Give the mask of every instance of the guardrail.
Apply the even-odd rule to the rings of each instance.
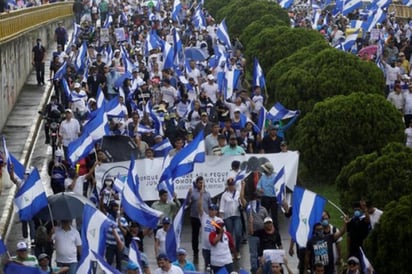
[[[61,2],[43,5],[36,7],[27,8],[0,14],[0,44],[8,41],[24,33],[39,27],[39,26],[47,24],[73,16],[72,7],[74,2]]]

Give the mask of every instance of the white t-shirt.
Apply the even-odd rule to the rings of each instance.
[[[181,274],[185,273],[181,270],[181,268],[172,264],[171,265],[171,269],[170,267],[169,271],[164,271],[160,268],[157,268],[154,272],[154,274]]]
[[[60,126],[59,133],[62,137],[62,145],[68,147],[69,143],[77,139],[80,133],[80,125],[77,119],[73,118],[72,117],[69,121],[67,120],[62,121],[61,125]]]
[[[225,191],[222,195],[219,208],[220,209],[220,213],[224,213],[224,219],[234,216],[240,216],[239,208],[240,202],[239,204],[240,195],[240,191],[235,190],[235,193],[230,193],[232,192]]]
[[[405,129],[406,139],[406,145],[407,147],[411,147],[412,149],[412,128],[410,127]]]
[[[229,245],[229,239],[225,232],[220,242],[219,240],[215,246],[211,245],[211,265],[220,267],[233,262],[233,261]]]
[[[201,237],[202,249],[210,250],[211,245],[209,241],[209,234],[213,231],[215,231],[215,227],[212,225],[212,221],[213,221],[217,218],[215,217],[211,217],[207,214],[203,212],[203,213],[201,216]]]
[[[160,244],[159,249],[159,253],[167,253],[166,250],[166,239],[167,231],[166,231],[162,228],[161,228],[157,230],[155,238],[158,240],[159,240]],[[171,229],[173,228],[168,228]]]
[[[201,91],[205,91],[207,95],[213,103],[216,103],[217,99],[216,93],[218,92],[218,85],[215,83],[211,84],[211,85],[207,82],[206,82],[201,85]]]
[[[68,231],[63,230],[61,227],[56,227],[55,233],[52,236],[52,238],[55,242],[56,258],[56,262],[65,263],[73,263],[77,262],[77,246],[82,246],[82,243],[79,232],[73,227]]]

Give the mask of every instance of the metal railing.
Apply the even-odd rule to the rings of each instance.
[[[72,7],[74,2],[61,2],[50,4],[46,4],[41,6],[23,9],[0,14],[0,44],[10,40],[24,33],[37,28],[42,25],[63,19],[68,17],[73,16]]]

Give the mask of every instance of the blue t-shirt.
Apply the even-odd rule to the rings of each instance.
[[[274,197],[276,197],[275,192],[274,186],[274,182],[276,175],[276,173],[274,173],[269,176],[265,175],[267,174],[262,174],[262,175],[257,185],[257,189],[262,189],[263,191],[263,196]]]

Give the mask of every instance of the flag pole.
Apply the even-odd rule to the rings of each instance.
[[[336,205],[335,203],[330,200],[327,201],[334,207],[344,216],[346,216],[346,215],[341,208]]]

